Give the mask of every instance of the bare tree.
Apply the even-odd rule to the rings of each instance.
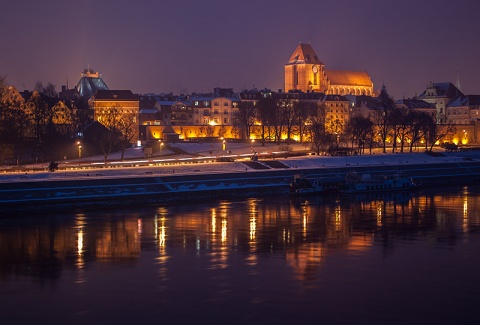
[[[244,136],[247,140],[248,139],[250,138],[251,130],[251,126],[253,125],[255,117],[255,106],[253,102],[247,101],[241,101],[239,105],[239,115],[238,119],[234,119],[239,122],[239,126],[243,127],[244,131]]]
[[[24,101],[16,89],[7,85],[5,77],[0,76],[0,165],[4,164],[7,152],[14,153],[18,147],[20,147],[24,141],[27,127],[27,120],[24,108]]]
[[[409,130],[408,135],[410,142],[409,151],[412,152],[414,146],[423,138],[425,139],[429,136],[427,135],[429,127],[435,123],[433,118],[429,114],[422,112],[415,111],[411,111],[408,116],[409,126]]]
[[[118,116],[116,123],[114,132],[118,134],[119,139],[119,143],[121,147],[121,160],[125,159],[124,158],[125,149],[131,144],[133,139],[138,136],[138,127],[136,121],[137,117],[135,113],[123,113]]]
[[[368,117],[358,116],[354,116],[348,121],[346,128],[347,132],[352,138],[352,149],[355,142],[357,144],[358,152],[363,154],[365,150],[365,146],[369,140],[370,136],[373,132],[373,123]]]
[[[265,145],[265,141],[268,133],[269,138],[270,136],[270,126],[276,122],[276,116],[277,112],[275,100],[270,96],[265,96],[267,97],[262,97],[258,103],[257,116],[260,121],[261,125],[261,133],[262,145]]]
[[[381,139],[383,147],[383,152],[386,153],[386,142],[392,128],[392,120],[390,117],[391,113],[395,107],[395,104],[393,100],[389,95],[386,89],[385,85],[383,85],[379,98],[381,106],[375,111],[373,117]]]
[[[432,151],[434,145],[439,141],[449,136],[455,135],[456,131],[456,127],[452,124],[449,123],[443,124],[438,123],[443,119],[437,117],[436,121],[432,121],[429,128],[428,129],[429,134],[430,146],[429,150]]]
[[[327,132],[325,126],[325,104],[320,104],[322,105],[316,106],[308,107],[307,112],[307,118],[305,124],[305,129],[311,143],[312,150],[314,150],[317,155],[331,143],[331,136]]]
[[[108,156],[115,147],[119,146],[121,150],[121,158],[123,161],[125,149],[132,143],[132,141],[138,134],[137,115],[133,112],[124,112],[118,104],[114,106],[105,108],[102,114],[99,118],[99,122],[105,126],[109,130],[101,140],[100,143],[101,149],[104,154],[105,162]]]
[[[401,141],[400,142],[400,152],[404,152],[404,146],[407,139],[407,135],[411,128],[411,121],[412,117],[411,113],[408,109],[402,108],[395,108],[391,111],[389,116],[390,120],[392,136],[392,152],[395,152],[397,145],[397,140]]]

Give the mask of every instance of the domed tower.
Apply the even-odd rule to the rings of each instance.
[[[81,73],[81,77],[76,86],[79,93],[82,98],[88,99],[98,90],[109,90],[108,86],[105,83],[101,77],[100,73],[96,72],[92,69],[88,68]]]

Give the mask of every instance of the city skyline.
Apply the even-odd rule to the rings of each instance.
[[[129,89],[136,93],[152,93],[171,92],[176,93],[209,92],[215,87],[232,88],[236,91],[246,88],[268,88],[276,91],[283,88],[283,69],[291,54],[299,42],[310,43],[326,66],[333,69],[369,71],[376,91],[385,83],[390,94],[397,99],[418,96],[430,82],[460,82],[464,94],[480,94],[480,64],[477,59],[480,54],[480,43],[476,41],[476,33],[480,28],[480,22],[475,16],[480,6],[476,1],[405,1],[401,2],[372,0],[362,2],[347,0],[339,4],[334,1],[318,1],[308,0],[298,4],[288,1],[197,1],[95,1],[87,0],[70,3],[58,1],[39,2],[24,0],[5,4],[0,17],[0,26],[5,32],[1,37],[4,48],[0,65],[0,75],[6,75],[7,82],[22,90],[32,90],[36,81],[53,82],[58,92],[66,83],[71,89],[77,83],[83,70],[89,67],[101,73],[110,89]]]

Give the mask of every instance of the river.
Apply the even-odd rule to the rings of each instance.
[[[134,206],[92,210],[32,213],[0,217],[0,312],[3,324],[198,324],[298,324],[308,322],[322,324],[471,324],[480,321],[478,306],[480,299],[480,187],[452,187],[409,193],[385,193],[374,196],[320,196],[291,200],[287,197],[254,198],[185,204]]]

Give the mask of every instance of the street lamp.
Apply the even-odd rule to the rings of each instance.
[[[164,144],[162,140],[159,140],[160,144],[160,155],[162,155],[163,148]]]
[[[255,141],[255,139],[251,139],[251,151],[253,151],[253,144]]]
[[[224,150],[225,152],[226,148],[226,140],[223,140],[222,143],[222,150]]]
[[[78,151],[78,158],[81,158],[81,151],[82,147],[80,141],[77,141]]]

